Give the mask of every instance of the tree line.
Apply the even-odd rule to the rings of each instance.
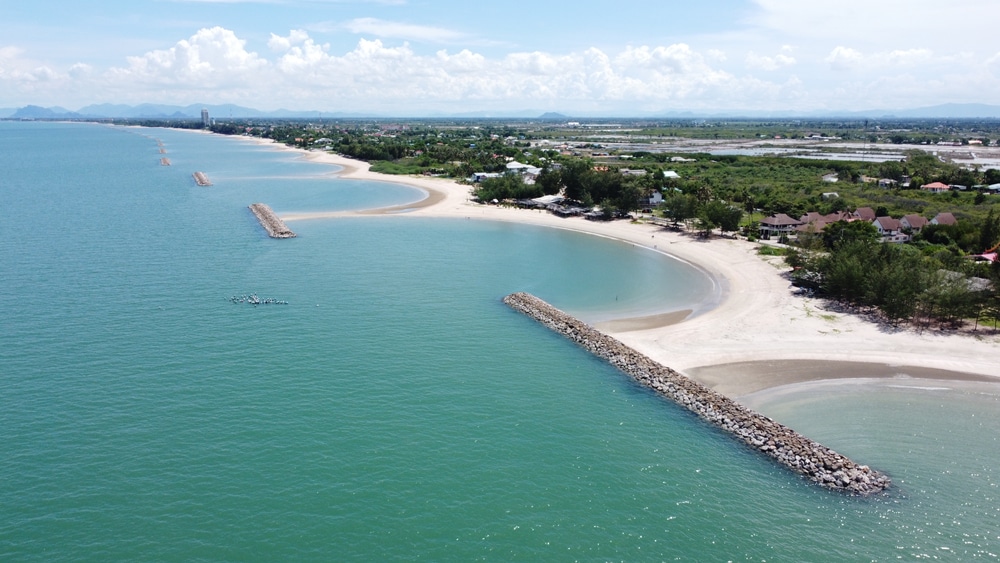
[[[1000,265],[973,261],[944,250],[926,254],[919,246],[881,243],[870,224],[859,222],[840,222],[826,228],[821,249],[796,249],[787,256],[795,284],[813,290],[822,295],[857,307],[873,311],[895,326],[905,321],[933,321],[955,324],[964,319],[986,317],[1000,318]]]

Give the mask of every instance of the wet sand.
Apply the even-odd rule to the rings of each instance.
[[[986,375],[926,367],[863,362],[802,360],[773,360],[742,362],[702,366],[686,370],[686,374],[712,389],[731,397],[739,397],[756,393],[768,389],[790,385],[832,380],[855,379],[882,379],[952,381],[968,381],[994,383],[1000,386],[1000,382],[997,378]]]

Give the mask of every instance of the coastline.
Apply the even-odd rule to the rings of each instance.
[[[294,221],[353,216],[395,214],[402,216],[443,217],[502,221],[565,229],[634,243],[699,268],[717,284],[715,306],[705,311],[680,311],[597,323],[599,329],[653,359],[733,398],[782,386],[850,377],[863,365],[887,378],[902,372],[920,378],[1000,382],[1000,337],[989,333],[976,336],[881,326],[853,315],[824,309],[825,300],[794,295],[782,273],[788,270],[779,258],[758,256],[752,242],[721,238],[706,240],[641,222],[596,222],[574,217],[561,218],[547,212],[483,205],[472,202],[468,186],[442,178],[385,175],[371,172],[368,163],[329,153],[296,149],[265,140],[256,141],[276,148],[301,153],[309,160],[342,167],[334,173],[338,177],[400,184],[423,190],[428,196],[421,201],[384,208],[361,211],[282,214],[283,221]]]

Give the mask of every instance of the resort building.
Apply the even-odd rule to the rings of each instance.
[[[762,238],[769,239],[773,236],[788,236],[796,233],[796,229],[804,223],[791,217],[783,213],[780,213],[763,219],[759,222],[759,231]]]

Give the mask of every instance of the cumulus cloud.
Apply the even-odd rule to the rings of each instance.
[[[88,103],[110,99],[135,102],[154,100],[184,103],[195,101],[244,103],[265,109],[279,107],[328,110],[421,112],[430,109],[459,109],[459,104],[476,109],[587,108],[625,113],[632,109],[765,109],[777,107],[821,107],[838,87],[849,93],[889,92],[895,85],[918,82],[900,74],[935,64],[946,68],[947,58],[924,48],[870,51],[846,43],[816,53],[814,45],[735,51],[747,54],[727,67],[724,51],[700,50],[687,43],[627,46],[618,50],[594,47],[566,52],[537,50],[487,54],[468,48],[422,53],[406,42],[394,43],[382,38],[362,38],[350,49],[337,51],[300,28],[269,36],[262,55],[247,47],[247,42],[230,29],[215,27],[203,29],[169,47],[126,58],[126,64],[105,71],[81,64],[64,67],[29,62],[17,47],[0,47],[0,88],[8,91],[41,92],[89,91]],[[980,92],[998,83],[999,53],[988,61],[977,60]],[[774,79],[770,72],[794,67],[810,74]],[[840,108],[850,107],[843,97],[834,100]],[[953,65],[955,76],[965,67]],[[749,74],[734,74],[734,67]],[[972,78],[958,78],[970,85]],[[852,73],[829,72],[828,68]]]
[[[254,73],[268,67],[268,62],[253,52],[245,50],[245,41],[238,38],[234,32],[220,27],[202,29],[187,40],[181,40],[171,49],[150,51],[141,56],[127,57],[128,67],[110,69],[110,74],[120,80],[206,87],[220,86],[232,81],[248,80]]]
[[[321,92],[325,100],[351,100],[355,103],[372,101],[441,102],[465,100],[483,100],[500,102],[532,100],[556,103],[568,100],[667,100],[685,98],[737,80],[730,75],[712,67],[708,59],[685,44],[629,47],[614,56],[594,47],[578,53],[557,54],[539,51],[509,53],[499,58],[489,58],[466,48],[454,54],[442,49],[429,56],[417,54],[408,44],[389,46],[380,39],[361,39],[353,50],[342,54],[330,54],[328,45],[317,45],[306,31],[296,30],[285,36],[272,35],[268,45],[277,55],[269,70],[281,74],[274,82],[300,99]]]
[[[851,48],[840,46],[836,46],[826,58],[825,62],[829,63],[832,69],[840,71],[850,70],[859,66],[863,61],[863,54],[856,50]]]
[[[796,59],[784,52],[771,56],[760,55],[753,51],[749,51],[745,59],[745,64],[752,69],[758,69],[768,71],[773,71],[796,64]]]

